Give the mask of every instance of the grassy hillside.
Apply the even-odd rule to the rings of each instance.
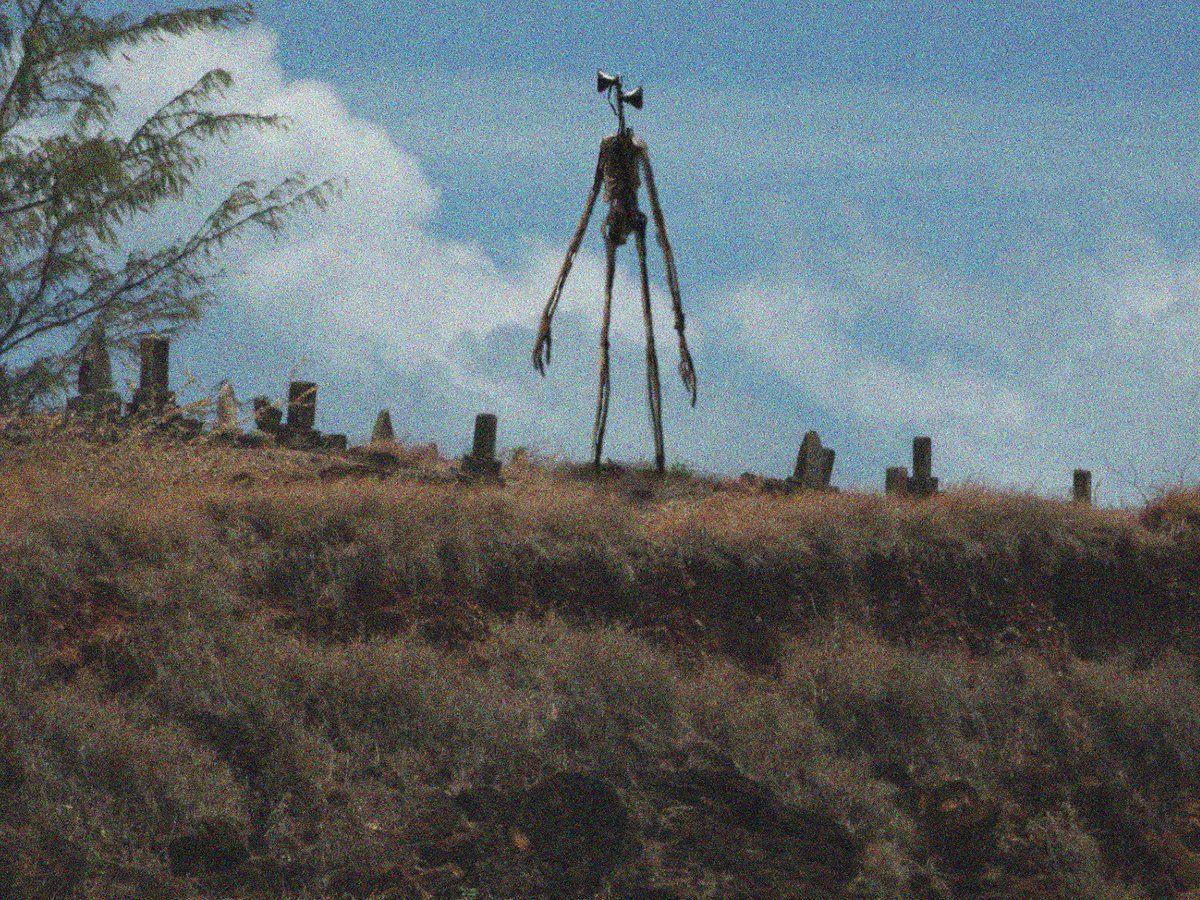
[[[11,896],[188,896],[563,897],[820,896],[1161,897],[1200,887],[1200,679],[1195,657],[1200,586],[1200,498],[1178,493],[1140,511],[1110,511],[964,488],[924,504],[860,494],[778,496],[744,485],[624,474],[595,479],[551,466],[513,465],[503,487],[458,485],[448,463],[414,447],[358,458],[149,441],[86,442],[51,430],[11,430],[0,444],[0,805],[0,884]]]

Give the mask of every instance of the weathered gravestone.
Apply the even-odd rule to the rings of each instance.
[[[826,447],[822,449],[822,463],[820,475],[821,486],[823,490],[835,490],[831,483],[833,471],[836,459],[836,453],[834,449]]]
[[[395,436],[389,410],[385,409],[379,413],[375,422],[371,438],[371,444],[394,443]]]
[[[461,459],[461,474],[468,478],[494,480],[498,479],[501,471],[501,462],[495,457],[497,430],[497,418],[494,414],[485,413],[477,415],[475,422],[472,451]]]
[[[343,451],[347,449],[347,436],[342,434],[324,435],[315,428],[317,405],[317,384],[305,381],[295,381],[289,383],[287,417],[277,436],[280,442],[293,449],[312,450]]]
[[[138,387],[135,391],[129,405],[129,414],[145,417],[160,416],[175,407],[175,394],[169,390],[169,338],[157,335],[143,336],[139,343],[140,373]]]
[[[787,480],[788,487],[815,490],[830,490],[832,472],[835,460],[835,450],[823,447],[817,431],[808,431],[805,436],[798,453],[796,465],[792,477]]]
[[[928,497],[938,493],[939,480],[932,476],[932,438],[923,436],[914,438],[913,447],[913,474],[909,482],[908,489],[911,494],[921,497]]]
[[[216,430],[221,433],[230,434],[240,433],[241,429],[239,418],[239,406],[236,396],[230,383],[226,380],[218,391],[216,399]]]
[[[254,419],[256,428],[265,434],[276,436],[280,434],[282,428],[283,414],[282,410],[266,396],[256,396],[252,402]]]
[[[317,394],[317,387],[315,383],[304,381],[294,381],[289,384],[287,414],[287,418],[282,430],[282,440],[288,446],[297,449],[314,449],[321,443],[321,436],[315,429]]]
[[[317,387],[315,383],[304,381],[294,381],[289,384],[289,394],[286,427],[295,431],[312,431],[315,426],[317,395]]]
[[[115,420],[120,415],[122,404],[121,396],[114,390],[110,358],[104,326],[98,322],[92,332],[81,358],[78,379],[78,396],[67,402],[68,413],[91,418],[103,418]]]
[[[1093,489],[1092,471],[1083,469],[1078,469],[1074,471],[1073,480],[1073,501],[1090,505],[1094,502]]]
[[[906,467],[890,467],[886,468],[885,489],[887,494],[896,495],[912,495],[918,497],[931,497],[939,491],[939,479],[932,476],[932,439],[926,436],[918,436],[913,440],[913,461],[911,478]]]

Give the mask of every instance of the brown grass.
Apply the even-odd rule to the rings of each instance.
[[[0,890],[11,896],[730,896],[1164,896],[1200,885],[1200,682],[1195,658],[1199,500],[1178,494],[1138,512],[1107,511],[1010,494],[960,489],[925,504],[867,495],[774,495],[691,479],[585,478],[555,466],[513,465],[503,487],[457,485],[448,462],[396,447],[388,479],[370,478],[371,461],[136,437],[105,444],[26,423],[0,447],[0,806]]]
[[[586,480],[553,468],[511,466],[504,488],[455,484],[449,464],[396,450],[398,470],[388,479],[364,477],[371,467],[308,454],[130,440],[104,446],[44,434],[0,453],[0,556],[16,570],[48,552],[64,552],[62,597],[68,610],[96,584],[123,580],[126,569],[147,574],[188,569],[313,632],[354,636],[420,621],[449,634],[470,633],[481,615],[558,611],[575,620],[621,621],[643,634],[760,663],[774,659],[779,641],[802,630],[812,616],[847,616],[903,642],[955,644],[979,651],[1011,642],[1082,651],[1195,644],[1200,530],[1187,524],[1197,500],[1176,494],[1140,512],[1102,510],[1022,495],[962,489],[923,504],[863,493],[776,495],[684,479],[655,480],[636,476]]]

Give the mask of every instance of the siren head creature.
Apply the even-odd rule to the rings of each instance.
[[[534,368],[543,375],[551,357],[551,322],[576,255],[582,243],[596,201],[603,186],[604,200],[610,206],[603,230],[606,258],[604,307],[600,340],[600,364],[598,402],[593,434],[593,464],[600,467],[609,403],[609,340],[616,251],[633,234],[639,256],[642,303],[646,333],[646,354],[649,408],[654,435],[656,469],[661,473],[665,469],[660,381],[652,318],[646,246],[647,218],[637,204],[642,171],[660,246],[662,250],[680,350],[680,375],[694,407],[697,399],[697,380],[685,337],[685,322],[677,272],[645,142],[626,125],[624,105],[642,109],[643,89],[624,91],[620,76],[597,72],[597,90],[605,95],[618,119],[618,131],[602,140],[592,188],[542,317],[532,356]]]

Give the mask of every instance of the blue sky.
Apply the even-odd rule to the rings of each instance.
[[[599,231],[594,227],[562,314],[551,377],[540,383],[526,364],[533,327],[587,190],[596,149],[613,118],[592,88],[597,66],[646,84],[647,108],[630,119],[649,142],[677,251],[702,387],[701,408],[685,411],[665,303],[658,293],[670,454],[711,471],[785,473],[808,426],[839,449],[839,481],[875,486],[918,431],[932,434],[941,473],[950,481],[977,478],[1061,494],[1075,465],[1094,467],[1109,499],[1126,499],[1179,477],[1197,477],[1195,340],[1200,332],[1200,268],[1197,7],[1190,4],[397,3],[312,0],[260,4],[263,27],[238,40],[187,48],[197,64],[223,64],[244,78],[244,102],[283,103],[300,123],[289,149],[250,147],[226,160],[228,170],[289,161],[352,181],[345,208],[278,247],[250,246],[227,305],[187,341],[201,381],[220,375],[231,340],[242,340],[242,391],[275,390],[280,364],[327,382],[326,426],[360,431],[388,404],[402,430],[458,451],[474,408],[498,407],[504,438],[577,458],[585,455],[594,390]],[[613,407],[613,456],[648,456],[638,325],[618,312],[618,381]],[[616,302],[635,310],[629,259]],[[171,82],[173,69],[137,76]]]

